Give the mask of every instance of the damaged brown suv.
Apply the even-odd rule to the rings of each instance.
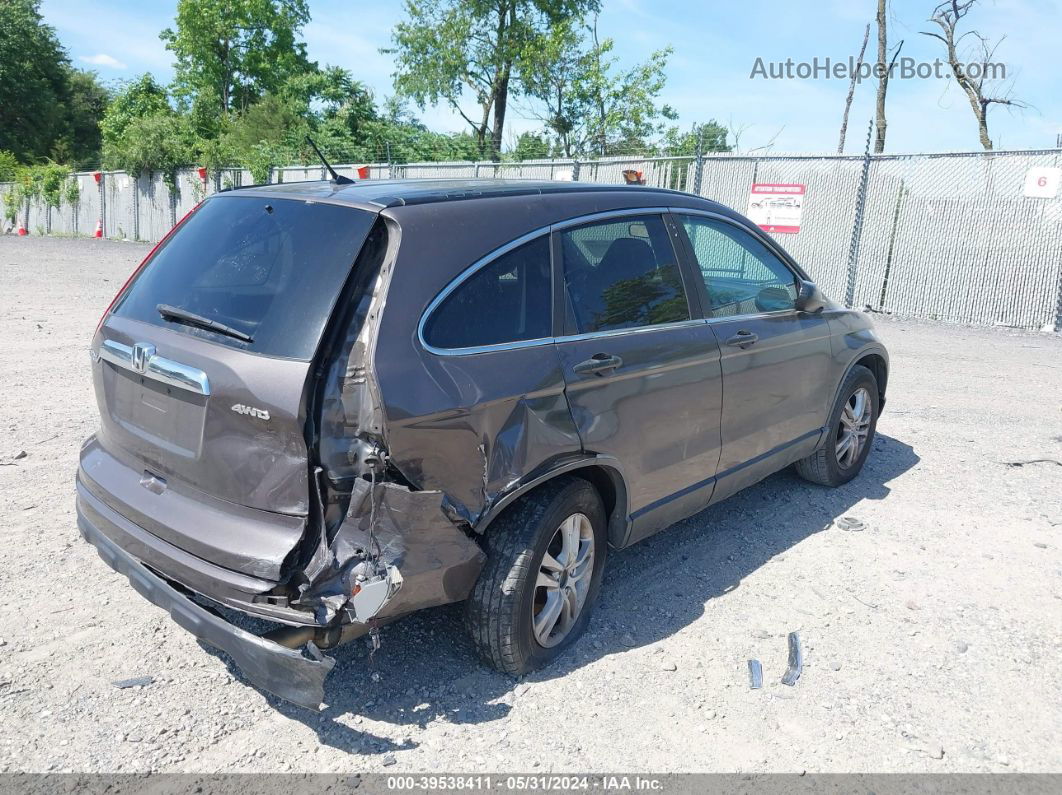
[[[320,652],[420,608],[463,600],[472,641],[487,662],[514,675],[548,663],[584,631],[609,550],[625,547],[791,464],[818,484],[838,485],[857,475],[869,453],[887,382],[887,355],[865,316],[824,299],[802,269],[754,225],[723,206],[690,195],[651,188],[494,181],[312,182],[232,190],[207,198],[149,255],[104,315],[90,348],[101,427],[83,446],[77,478],[78,522],[83,535],[138,591],[202,640],[227,652],[252,683],[300,705],[317,706],[333,659]],[[273,623],[259,636],[229,620],[232,609]]]

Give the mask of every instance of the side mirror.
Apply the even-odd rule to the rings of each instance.
[[[798,280],[797,287],[797,295],[795,303],[795,307],[797,311],[810,313],[817,313],[823,310],[826,303],[825,299],[816,284],[810,281],[802,280]]]

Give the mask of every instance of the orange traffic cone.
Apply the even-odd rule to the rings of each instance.
[[[27,236],[28,232],[23,224],[23,223],[20,219],[17,231],[17,236]]]
[[[102,233],[102,220],[98,220],[97,224],[94,231],[93,236],[95,238],[102,238],[103,234]]]

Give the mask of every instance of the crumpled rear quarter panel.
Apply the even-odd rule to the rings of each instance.
[[[402,239],[388,291],[372,362],[384,407],[386,441],[392,463],[419,489],[440,489],[455,514],[474,525],[516,483],[547,467],[554,460],[584,452],[568,407],[561,362],[553,344],[459,356],[439,356],[422,349],[417,339],[417,323],[434,296],[472,264],[502,246],[530,232],[570,218],[630,207],[699,206],[704,200],[676,193],[665,195],[636,188],[618,188],[614,191],[499,197],[393,207],[380,213],[400,225]]]
[[[374,359],[386,420],[386,440],[392,463],[418,488],[441,490],[456,517],[474,525],[492,503],[531,471],[558,456],[579,452],[581,445],[564,396],[565,384],[558,354],[552,344],[458,356],[441,356],[422,350],[417,340],[416,327],[425,308],[445,286],[476,260],[525,233],[550,222],[551,213],[543,213],[543,205],[551,203],[551,197],[532,196],[476,201],[448,202],[389,210],[403,228],[402,242],[389,288]]]

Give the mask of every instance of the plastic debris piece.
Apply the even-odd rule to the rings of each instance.
[[[143,687],[151,684],[155,681],[153,676],[147,675],[118,680],[111,683],[118,689],[125,689],[138,686]]]
[[[788,636],[788,667],[781,681],[784,685],[794,686],[802,673],[803,661],[803,653],[801,643],[797,632],[790,632]]]
[[[846,531],[856,532],[864,530],[865,526],[863,522],[854,516],[844,516],[835,520],[835,525],[840,529]]]
[[[762,669],[760,661],[751,658],[748,662],[750,685],[750,689],[761,689],[763,680]]]

